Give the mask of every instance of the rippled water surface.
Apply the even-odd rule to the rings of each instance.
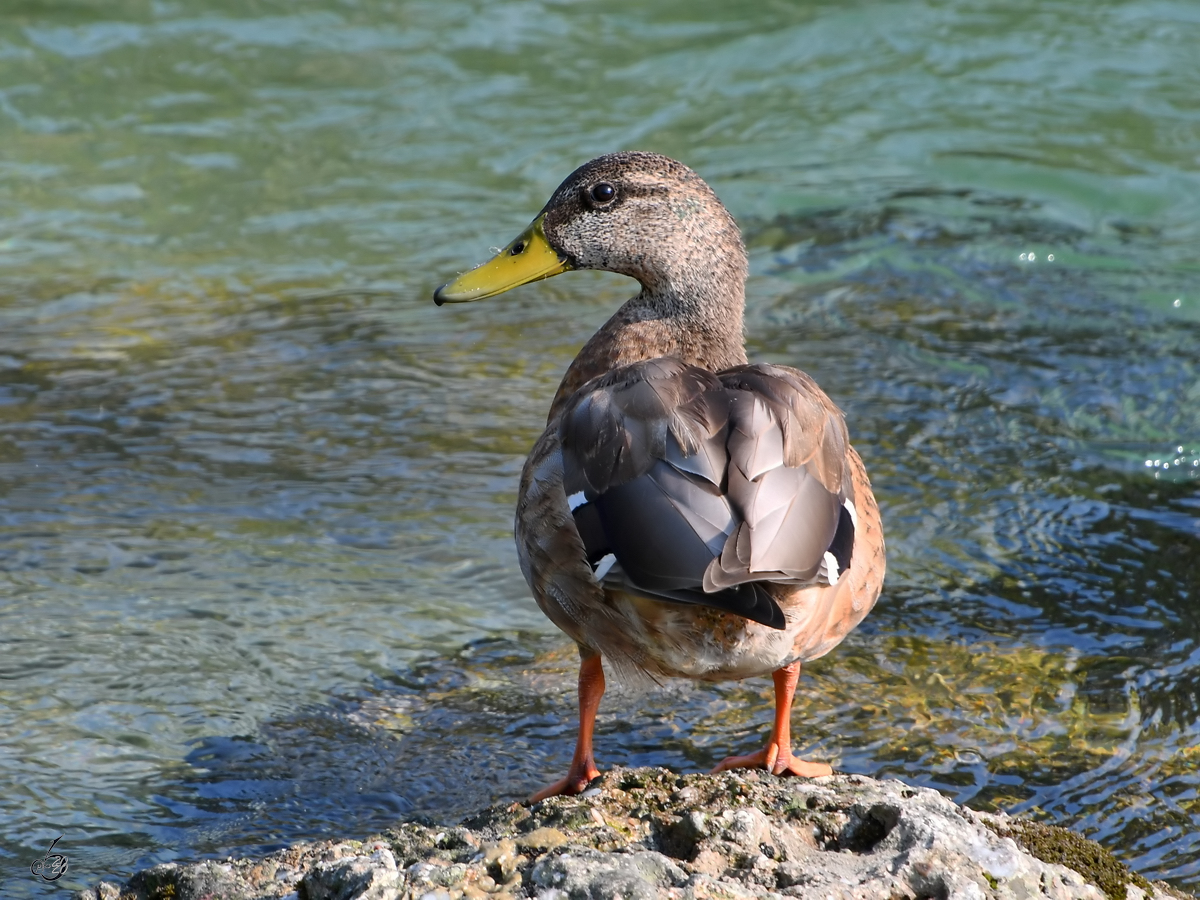
[[[1026,812],[1088,832],[1145,874],[1200,888],[1200,100],[1200,11],[1194,2],[567,3],[346,0],[13,0],[0,6],[0,872],[6,896],[45,896],[27,867],[61,833],[73,887],[166,859],[258,850],[317,835],[364,835],[407,815],[448,820],[486,802],[522,796],[566,767],[573,737],[574,652],[529,600],[509,537],[517,474],[565,365],[589,334],[635,287],[617,276],[577,272],[474,307],[434,309],[432,288],[517,234],[564,175],[597,152],[634,147],[674,154],[704,174],[742,223],[751,252],[750,355],[807,368],[843,408],[874,480],[889,539],[889,581],[876,611],[833,654],[805,668],[794,721],[807,753],[843,768],[935,786],[968,805]],[[770,720],[769,681],[609,694],[600,715],[600,765],[654,763],[693,771],[759,744]]]

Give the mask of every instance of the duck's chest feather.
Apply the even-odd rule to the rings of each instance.
[[[797,659],[815,659],[836,645],[873,605],[883,578],[883,547],[878,514],[861,461],[848,444],[840,413],[805,375],[783,367],[745,367],[718,375],[672,360],[653,360],[608,373],[571,395],[535,445],[522,473],[515,529],[521,567],[543,612],[583,647],[600,652],[616,665],[662,676],[726,679],[764,674]]]

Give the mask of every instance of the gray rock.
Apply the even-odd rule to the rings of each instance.
[[[369,856],[354,856],[334,861],[317,863],[302,879],[298,893],[308,900],[394,900],[400,896],[403,877],[398,869],[392,852],[387,848],[380,848]]]
[[[176,900],[196,900],[207,897],[219,897],[225,900],[241,900],[245,895],[240,889],[231,864],[212,861],[206,861],[191,865],[172,863],[158,865],[135,875],[128,886],[151,897],[166,895]],[[122,891],[122,900],[126,892]]]
[[[543,858],[535,865],[530,876],[532,888],[541,900],[656,900],[667,888],[683,885],[688,878],[688,874],[663,854],[651,851],[640,851],[623,854],[607,854],[592,850]]]
[[[119,885],[110,882],[102,881],[97,884],[95,888],[82,890],[75,895],[78,900],[120,900],[121,889]]]
[[[825,900],[930,900],[1166,900],[1186,895],[1138,877],[1097,844],[1061,828],[961,808],[935,791],[850,774],[812,780],[778,779],[755,771],[683,776],[660,769],[615,769],[584,796],[491,807],[448,829],[405,824],[365,843],[341,841],[296,846],[261,859],[160,866],[135,875],[120,893],[121,900],[477,900],[485,897],[554,900],[688,900],[798,897]],[[110,900],[117,888],[106,883],[77,895],[78,900]]]

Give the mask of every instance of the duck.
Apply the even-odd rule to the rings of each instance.
[[[575,269],[599,269],[632,277],[642,288],[600,327],[570,363],[551,401],[545,429],[532,447],[520,476],[514,532],[520,568],[541,611],[579,647],[578,733],[567,775],[534,794],[530,801],[583,792],[599,775],[593,748],[595,719],[606,687],[605,667],[618,677],[718,682],[772,675],[775,699],[774,723],[762,750],[724,759],[714,771],[747,768],[808,778],[833,774],[829,764],[799,759],[792,753],[791,712],[801,665],[829,653],[868,614],[881,593],[886,565],[882,520],[863,462],[851,443],[843,413],[809,375],[793,367],[747,360],[743,322],[749,261],[738,223],[705,181],[685,164],[656,153],[623,150],[594,158],[566,177],[528,227],[491,259],[436,289],[435,304],[474,302]]]

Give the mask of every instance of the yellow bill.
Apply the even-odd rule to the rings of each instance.
[[[543,216],[539,216],[511,243],[494,258],[437,289],[434,298],[436,304],[469,302],[494,296],[521,285],[551,277],[569,270],[571,266],[553,250],[546,239],[543,228]]]

